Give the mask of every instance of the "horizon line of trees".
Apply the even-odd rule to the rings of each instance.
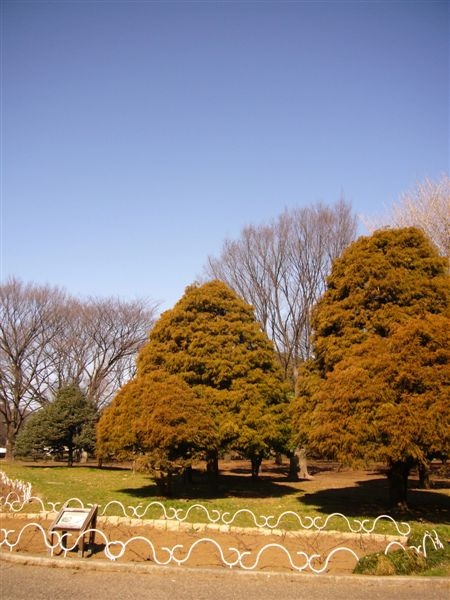
[[[323,457],[354,465],[366,461],[383,461],[387,464],[391,504],[406,509],[409,472],[414,465],[425,471],[434,456],[449,456],[450,407],[448,400],[450,381],[450,280],[448,263],[419,229],[412,227],[377,231],[352,243],[333,263],[327,289],[312,311],[313,349],[310,359],[302,363],[295,396],[289,392],[275,353],[248,304],[220,280],[189,287],[174,308],[162,314],[138,356],[136,377],[121,390],[100,420],[98,428],[98,451],[102,457],[118,456],[141,460],[151,472],[165,474],[168,479],[200,458],[207,460],[209,471],[216,472],[219,453],[231,449],[252,462],[252,475],[257,478],[260,461],[274,450],[289,455],[300,444]],[[165,378],[172,378],[170,386],[188,385],[191,397],[185,408],[176,401],[178,391],[161,399],[154,389]]]
[[[139,300],[127,302],[114,298],[79,300],[60,288],[24,282],[11,276],[0,288],[0,414],[9,457],[13,453],[14,441],[26,418],[37,409],[51,402],[59,388],[69,385],[79,385],[93,401],[99,411],[108,404],[115,394],[135,373],[135,359],[140,348],[146,341],[157,314],[157,304]],[[275,346],[284,375],[294,390],[297,364],[308,356],[310,351],[310,310],[323,290],[326,276],[332,261],[354,236],[357,223],[349,204],[342,199],[330,207],[320,203],[311,207],[286,211],[272,225],[244,229],[245,246],[260,238],[260,255],[255,257],[258,274],[248,272],[247,294],[223,279],[244,300],[253,306],[256,318]],[[250,293],[252,283],[257,284],[252,275],[265,280],[258,295]],[[219,269],[219,262],[209,257],[210,276],[215,279],[212,268]],[[270,288],[281,290],[271,295]],[[231,244],[225,241],[225,249]]]

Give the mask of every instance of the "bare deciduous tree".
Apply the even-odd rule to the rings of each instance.
[[[332,262],[354,238],[356,230],[356,219],[348,203],[341,199],[331,207],[320,203],[310,207],[287,210],[269,225],[245,227],[237,241],[226,240],[219,258],[209,257],[206,269],[207,276],[223,280],[248,303],[253,305],[257,319],[273,342],[286,378],[295,383],[298,363],[309,357],[311,352],[311,335],[310,310],[324,291],[326,277],[330,270]]]
[[[86,301],[76,300],[57,288],[27,284],[13,278],[0,287],[0,416],[5,425],[8,455],[12,452],[15,438],[26,416],[47,402],[62,387],[75,384],[82,388],[99,409],[107,403],[115,392],[134,374],[134,360],[138,350],[145,342],[156,317],[156,306],[140,300],[125,302],[115,299],[90,299]]]
[[[55,288],[25,284],[16,279],[10,279],[0,287],[0,414],[6,427],[6,444],[8,455],[12,452],[15,437],[28,413],[48,401],[48,390],[54,374],[54,361],[50,348],[55,339],[62,335],[64,321],[61,308],[65,299],[64,293]]]
[[[434,244],[441,255],[450,258],[450,179],[448,175],[443,175],[437,182],[427,179],[417,185],[414,189],[403,194],[399,201],[395,203],[388,214],[375,220],[375,222],[367,222],[368,228],[373,231],[384,226],[405,227],[414,226],[420,228]]]
[[[127,303],[117,299],[91,299],[86,302],[73,300],[67,307],[67,336],[63,339],[58,339],[58,352],[61,357],[58,386],[71,382],[74,382],[85,390],[89,398],[93,400],[98,408],[103,407],[123,384],[134,375],[135,358],[139,349],[146,341],[156,316],[156,305],[151,305],[138,299]]]

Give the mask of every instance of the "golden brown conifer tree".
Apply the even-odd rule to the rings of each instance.
[[[425,465],[432,455],[449,452],[450,410],[449,406],[450,356],[449,344],[450,318],[450,280],[446,264],[419,230],[408,228],[395,230],[383,230],[353,243],[335,263],[328,281],[328,289],[315,310],[315,357],[306,368],[300,380],[295,417],[300,434],[312,448],[324,455],[347,463],[382,459],[387,464],[392,504],[406,507],[408,474],[413,465]]]
[[[257,476],[261,461],[271,448],[280,448],[288,438],[287,405],[287,389],[271,343],[256,321],[252,309],[222,282],[214,281],[205,284],[190,286],[174,308],[163,313],[151,332],[147,343],[138,355],[136,376],[119,394],[100,422],[99,438],[102,451],[119,449],[120,444],[129,449],[133,447],[135,439],[127,426],[127,416],[140,415],[149,422],[143,435],[143,451],[147,454],[166,447],[162,441],[151,436],[153,413],[147,414],[150,409],[148,402],[154,403],[157,399],[152,389],[152,377],[161,371],[179,380],[184,388],[165,396],[164,402],[158,402],[158,415],[164,422],[169,440],[174,421],[168,416],[180,413],[186,421],[183,431],[199,441],[196,449],[202,449],[211,473],[217,472],[219,453],[226,450],[233,450],[251,461],[253,477]],[[108,446],[108,432],[119,427],[114,443]]]

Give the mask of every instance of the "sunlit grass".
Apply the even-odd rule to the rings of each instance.
[[[30,466],[19,463],[8,463],[2,462],[0,468],[12,479],[17,479],[31,483],[33,490],[33,495],[37,496],[44,502],[64,502],[70,498],[77,497],[85,503],[105,505],[112,500],[118,500],[126,505],[138,503],[133,496],[133,489],[137,493],[144,488],[152,484],[151,479],[147,475],[127,469],[102,469],[94,467],[82,467],[68,468],[64,466]]]
[[[248,475],[227,475],[219,478],[218,487],[213,489],[198,475],[191,487],[176,486],[174,497],[168,499],[160,495],[160,490],[149,475],[126,468],[98,468],[92,465],[69,468],[60,464],[50,465],[1,461],[0,468],[12,479],[19,479],[32,484],[34,494],[45,502],[62,503],[71,498],[78,498],[85,504],[94,503],[103,507],[115,500],[126,506],[141,507],[140,515],[148,504],[154,501],[162,503],[166,508],[182,509],[182,517],[189,508],[198,503],[203,504],[209,512],[218,511],[228,520],[239,510],[248,509],[254,512],[262,525],[265,517],[274,516],[269,524],[274,525],[277,518],[284,512],[290,512],[300,516],[304,524],[309,525],[312,518],[319,518],[321,526],[329,514],[339,511],[348,516],[351,522],[367,519],[369,528],[375,516],[386,513],[385,506],[371,507],[370,514],[364,514],[364,507],[372,501],[370,487],[363,492],[367,499],[361,496],[361,490],[356,487],[347,489],[347,499],[353,498],[352,503],[345,499],[335,498],[325,506],[320,506],[319,498],[314,504],[314,494],[309,494],[307,502],[301,484],[291,484],[284,478],[262,478],[259,482],[252,481]],[[445,519],[441,523],[438,518],[429,523],[412,515],[407,519],[411,528],[419,533],[426,528],[437,528],[447,540],[450,536],[450,527]],[[374,532],[385,534],[398,534],[394,525],[389,520],[379,520]],[[294,515],[285,515],[278,526],[286,530],[299,529],[299,521]],[[247,512],[241,512],[231,524],[237,526],[254,526],[253,517]],[[192,509],[185,520],[192,522],[204,522],[208,520],[206,513],[200,509]],[[348,531],[348,527],[342,519],[333,517],[326,528],[341,531]],[[162,508],[154,505],[145,514],[145,518],[162,518]],[[119,506],[112,506],[107,510],[110,515],[123,515]],[[36,510],[36,504],[31,504],[25,509],[32,513]],[[401,516],[396,518],[400,522],[404,520]]]
[[[252,489],[254,483],[248,478],[240,477],[238,494],[244,494],[239,496],[230,495],[219,488],[213,492],[207,485],[194,487],[186,494],[178,493],[172,498],[161,497],[159,488],[148,475],[125,468],[113,468],[50,466],[26,465],[14,462],[3,462],[0,466],[11,479],[18,479],[32,484],[33,495],[37,496],[44,502],[62,503],[71,498],[78,498],[85,503],[94,503],[104,507],[114,500],[121,502],[125,507],[131,506],[144,508],[153,501],[161,502],[165,507],[186,510],[199,503],[203,504],[211,514],[215,510],[221,513],[229,513],[229,518],[241,509],[250,509],[258,516],[278,515],[285,511],[291,511],[318,516],[320,512],[299,505],[296,495],[274,497],[266,496],[261,489]],[[205,512],[200,509],[192,509],[187,517],[190,522],[204,522],[208,520]],[[237,516],[232,525],[249,526],[255,524],[249,514],[245,513]],[[162,510],[156,506],[146,512],[146,518],[159,518]],[[292,518],[284,518],[283,528],[295,528],[295,523]],[[108,509],[108,514],[122,515],[120,507],[112,506]],[[36,505],[30,504],[26,509],[31,513]]]

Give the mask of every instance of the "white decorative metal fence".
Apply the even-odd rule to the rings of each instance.
[[[79,534],[55,531],[52,538],[40,521],[58,512],[62,503],[54,502],[45,503],[39,498],[32,495],[31,485],[10,480],[0,471],[0,481],[11,489],[6,496],[0,498],[2,514],[16,516],[34,504],[37,510],[32,513],[32,519],[22,526],[14,529],[0,528],[0,547],[13,551],[21,548],[23,540],[32,529],[34,535],[39,537],[43,548],[52,556],[57,553],[64,557],[79,547],[82,535],[95,534],[97,553],[102,553],[111,561],[117,561],[124,558],[129,547],[138,542],[143,549],[143,559],[158,565],[182,565],[189,564],[194,553],[201,547],[215,554],[219,565],[246,570],[258,570],[268,553],[277,552],[292,571],[301,572],[306,570],[317,574],[327,572],[331,560],[340,555],[350,557],[356,564],[361,557],[351,544],[341,545],[331,548],[324,554],[287,547],[285,537],[290,534],[282,527],[287,520],[298,536],[300,532],[326,535],[332,529],[347,532],[338,534],[360,539],[374,537],[381,523],[389,523],[395,534],[390,536],[383,534],[385,554],[394,549],[413,550],[425,556],[428,548],[438,549],[443,547],[436,531],[426,532],[420,545],[407,547],[407,538],[412,530],[407,522],[398,522],[388,514],[380,515],[373,519],[351,519],[341,513],[315,517],[300,515],[293,511],[286,511],[278,515],[258,515],[248,508],[240,509],[233,513],[211,509],[199,502],[186,508],[171,507],[157,500],[134,507],[115,500],[99,508],[99,520],[117,522],[123,521],[130,525],[143,525],[170,530],[186,531],[190,528],[205,533],[204,537],[171,545],[160,545],[148,535],[131,535],[126,539],[110,539],[104,529],[98,526]],[[273,536],[269,542],[251,550],[223,544],[220,534],[241,533],[245,531]],[[85,509],[83,502],[77,498],[70,498],[64,505]],[[250,525],[244,528],[235,525],[243,516]],[[201,518],[201,523],[196,522],[196,516]],[[112,517],[111,512],[120,513]]]

